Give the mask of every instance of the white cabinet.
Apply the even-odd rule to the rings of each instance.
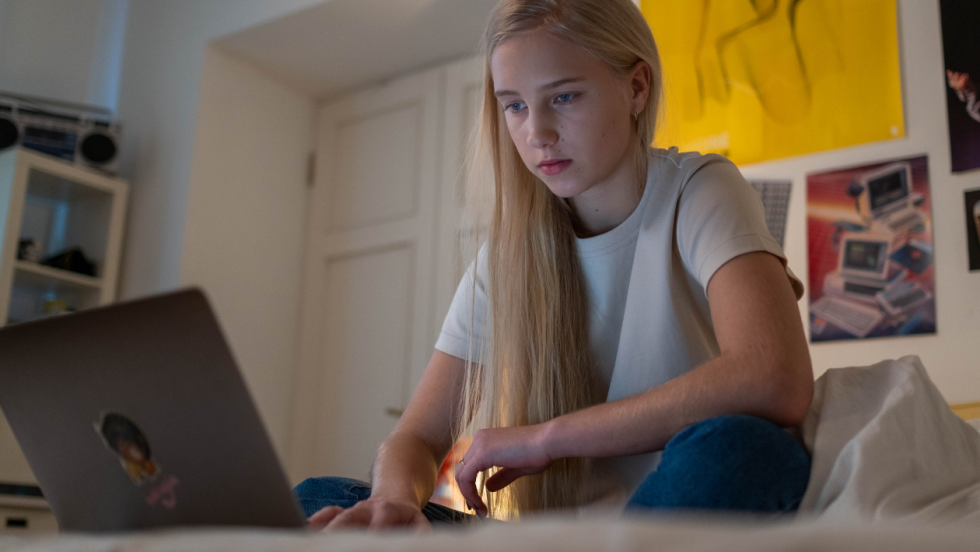
[[[7,533],[14,535],[32,533],[52,533],[58,530],[57,522],[44,499],[32,497],[11,495],[0,492],[0,533]],[[0,491],[5,490],[0,486]]]

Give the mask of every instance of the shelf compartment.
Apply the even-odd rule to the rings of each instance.
[[[46,301],[63,301],[70,312],[93,307],[101,303],[104,282],[100,279],[55,268],[24,261],[17,261],[14,266],[13,283],[8,303],[7,323],[25,322],[48,316],[45,312]]]
[[[15,287],[22,288],[37,292],[48,292],[57,294],[65,292],[95,291],[102,291],[102,279],[26,261],[18,260],[15,264],[15,278],[14,283]]]

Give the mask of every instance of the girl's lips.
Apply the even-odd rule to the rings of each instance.
[[[571,163],[571,160],[559,160],[555,161],[549,161],[538,165],[543,174],[550,176],[558,174],[565,170]]]

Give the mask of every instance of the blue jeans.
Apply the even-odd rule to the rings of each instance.
[[[798,508],[809,480],[810,460],[808,453],[794,438],[774,424],[756,417],[740,415],[727,415],[713,418],[691,425],[674,436],[666,445],[658,468],[647,476],[628,502],[625,510],[632,513],[645,510],[686,509],[701,509],[755,512],[791,512]],[[370,496],[370,485],[353,479],[330,477],[308,478],[294,489],[307,516],[324,507],[334,505],[347,508]],[[478,517],[429,502],[422,512],[433,523],[463,523],[475,521]]]

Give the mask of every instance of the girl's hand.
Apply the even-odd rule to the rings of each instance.
[[[486,481],[486,489],[491,492],[495,492],[505,487],[522,476],[539,473],[547,469],[555,461],[547,453],[545,446],[545,423],[532,426],[488,429],[478,431],[457,469],[455,478],[468,507],[475,510],[478,515],[487,516],[487,509],[477,490],[476,481],[479,472],[495,467],[501,468]]]
[[[308,521],[311,527],[329,531],[344,527],[364,527],[372,529],[378,529],[405,526],[423,530],[431,529],[431,524],[416,505],[403,502],[393,502],[381,499],[370,498],[356,504],[350,508],[346,509],[336,506],[331,506],[321,509],[310,517]]]

